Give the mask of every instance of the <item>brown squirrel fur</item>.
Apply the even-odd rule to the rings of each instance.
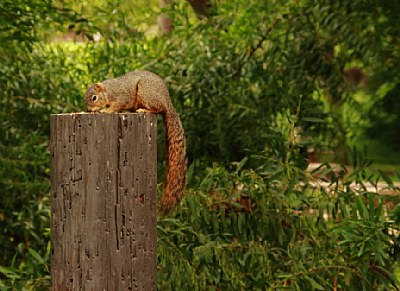
[[[164,194],[161,201],[161,210],[163,214],[167,214],[182,198],[186,180],[187,163],[186,154],[186,142],[182,123],[171,102],[167,87],[162,79],[157,75],[148,71],[132,71],[120,77],[103,81],[89,86],[84,98],[85,103],[89,112],[97,112],[112,113],[124,111],[148,112],[162,114],[164,120],[166,131],[167,157],[167,167],[166,184],[164,190]]]

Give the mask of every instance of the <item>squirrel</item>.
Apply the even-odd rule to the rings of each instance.
[[[90,85],[87,90],[84,99],[88,112],[95,112],[114,113],[123,111],[140,112],[147,112],[159,114],[163,116],[166,132],[167,162],[167,170],[165,187],[163,196],[161,200],[161,211],[165,216],[182,198],[186,180],[187,165],[186,150],[186,141],[182,124],[180,119],[172,104],[167,87],[162,78],[155,74],[149,71],[140,70],[126,73],[125,75]]]

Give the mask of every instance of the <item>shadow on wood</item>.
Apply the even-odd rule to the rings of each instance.
[[[52,158],[51,165],[52,255],[51,269],[53,290],[156,290],[156,278],[156,166],[157,120],[155,114],[93,114],[81,113],[51,115],[51,150]]]

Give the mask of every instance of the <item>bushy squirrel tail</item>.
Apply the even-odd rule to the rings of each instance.
[[[166,132],[167,158],[167,167],[166,182],[163,196],[161,200],[161,211],[164,216],[176,205],[181,201],[186,182],[187,167],[186,148],[186,141],[182,124],[180,118],[173,108],[164,113],[164,121]]]

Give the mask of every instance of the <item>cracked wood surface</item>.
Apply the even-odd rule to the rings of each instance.
[[[51,269],[53,290],[155,290],[156,278],[156,210],[157,164],[156,160],[157,126],[156,115],[131,113],[123,114],[97,114],[79,113],[51,115],[50,121],[51,131],[51,210],[52,214],[51,225],[52,256]]]

